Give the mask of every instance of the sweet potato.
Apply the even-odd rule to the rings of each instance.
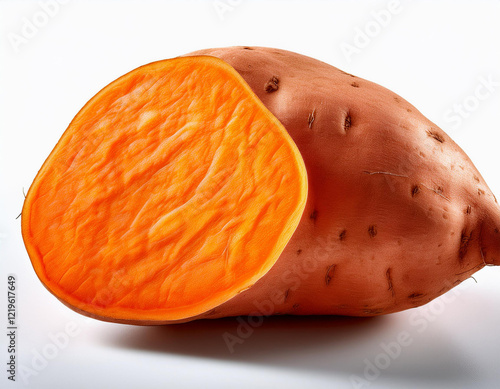
[[[380,315],[422,305],[453,287],[487,264],[500,264],[500,210],[495,198],[472,162],[450,137],[399,96],[382,87],[311,58],[281,50],[257,47],[233,47],[201,51],[139,68],[104,88],[80,111],[40,171],[28,193],[22,213],[23,236],[35,270],[46,287],[66,304],[81,313],[104,320],[136,324],[161,324],[235,315],[305,314]],[[220,157],[200,193],[196,189],[216,155]],[[197,142],[185,141],[184,131],[202,133]],[[214,128],[227,133],[222,146]],[[240,203],[241,193],[248,193],[248,202]],[[225,228],[239,222],[239,231]],[[251,147],[252,140],[262,145],[260,149]]]

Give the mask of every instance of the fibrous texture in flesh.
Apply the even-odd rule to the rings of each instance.
[[[69,306],[91,316],[118,321],[146,321],[176,320],[202,313],[224,302],[252,285],[267,272],[278,258],[299,223],[307,198],[307,178],[302,159],[295,145],[281,124],[264,106],[234,69],[219,59],[201,56],[160,61],[138,68],[105,87],[79,112],[42,167],[28,193],[22,215],[23,237],[37,275],[48,289]]]

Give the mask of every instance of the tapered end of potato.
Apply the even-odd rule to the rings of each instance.
[[[230,299],[251,286],[273,266],[297,227],[307,199],[307,176],[300,153],[282,125],[264,106],[234,69],[218,58],[198,56],[161,61],[138,68],[105,87],[78,113],[37,175],[27,195],[22,214],[22,233],[34,269],[45,286],[62,301],[79,312],[105,320],[141,324],[156,324],[184,319],[204,313]]]

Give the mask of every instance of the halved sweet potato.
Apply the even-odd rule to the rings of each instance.
[[[136,69],[108,85],[89,101],[73,120],[37,175],[27,195],[22,214],[22,233],[33,266],[42,283],[65,304],[84,314],[105,320],[140,323],[173,321],[201,314],[223,303],[251,286],[273,266],[299,223],[307,198],[307,176],[301,155],[283,126],[265,107],[235,70],[224,62],[214,57],[199,56],[159,61]]]
[[[258,47],[232,47],[203,50],[181,58],[150,64],[129,73],[102,90],[78,114],[42,168],[29,191],[22,214],[23,236],[36,272],[44,284],[65,303],[84,314],[106,320],[136,324],[158,324],[235,315],[308,314],[332,314],[362,316],[382,315],[422,305],[441,295],[487,265],[500,265],[500,208],[493,193],[463,150],[444,132],[404,99],[385,88],[308,57],[282,50]]]

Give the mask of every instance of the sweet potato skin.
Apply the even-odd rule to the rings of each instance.
[[[187,55],[210,55],[223,59],[236,69],[266,106],[282,123],[298,146],[306,166],[309,182],[308,202],[298,228],[274,267],[253,286],[222,305],[196,318],[214,318],[234,315],[317,314],[372,316],[395,312],[422,305],[441,295],[489,263],[498,265],[500,254],[500,208],[493,194],[469,158],[451,138],[404,99],[383,87],[347,73],[320,61],[288,51],[259,47],[231,47],[197,51]]]

